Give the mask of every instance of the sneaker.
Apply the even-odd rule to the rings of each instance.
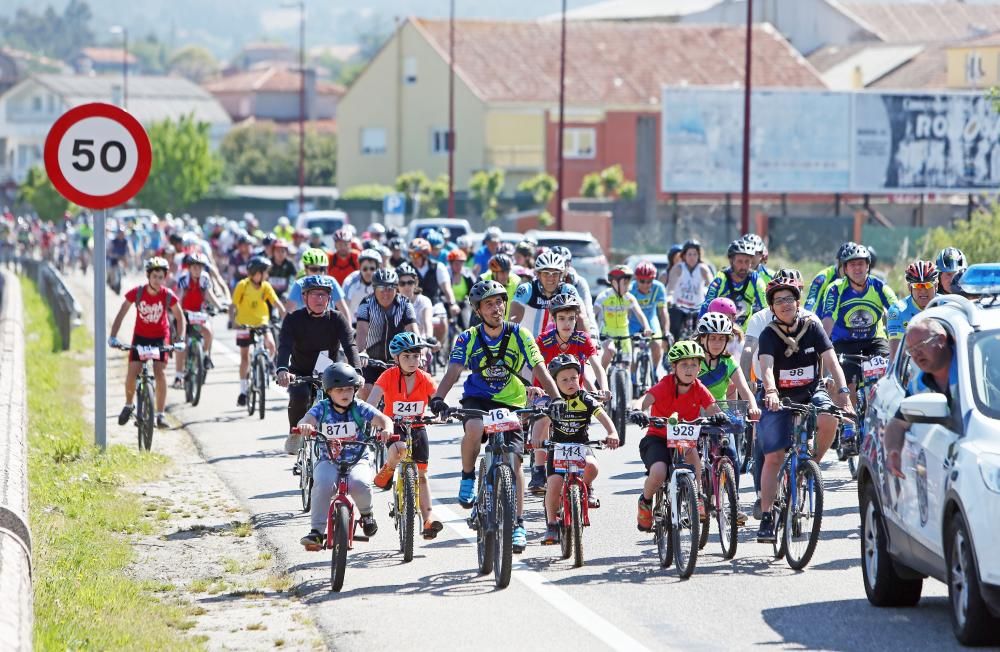
[[[166,419],[164,414],[158,414],[156,417],[156,428],[161,429],[169,429],[170,427]]]
[[[600,507],[600,500],[594,491],[593,486],[588,486],[587,495],[588,493],[588,507],[591,509],[595,509]]]
[[[470,479],[461,479],[458,501],[461,506],[466,509],[470,509],[475,504],[475,480],[470,478]]]
[[[247,395],[244,393],[240,393],[238,397],[237,403],[239,407],[245,407],[247,403]]]
[[[391,488],[393,483],[393,469],[386,465],[376,474],[373,481],[376,486],[383,490],[387,490]]]
[[[443,530],[443,525],[440,521],[434,520],[429,520],[424,522],[422,535],[425,540],[431,540],[435,538],[439,532]]]
[[[653,527],[653,523],[652,504],[646,502],[640,494],[638,501],[637,524],[637,528],[643,532],[650,532]]]
[[[134,410],[134,405],[125,405],[121,411],[118,417],[118,425],[122,426],[126,425],[131,417]]]
[[[544,494],[546,482],[545,471],[544,467],[538,467],[536,466],[532,468],[531,480],[528,485],[529,492],[533,494]]]
[[[558,523],[548,523],[545,535],[541,543],[543,545],[554,545],[560,543],[560,527]]]
[[[757,498],[754,503],[752,511],[754,519],[758,521],[762,519],[762,511],[761,502],[760,498]]]
[[[304,546],[307,551],[318,551],[322,549],[325,537],[322,533],[317,530],[313,529],[305,536],[300,540],[300,544]]]
[[[176,376],[175,377],[171,386],[174,389],[183,389],[183,376]]]
[[[301,463],[297,460],[293,465],[292,472],[294,477],[295,476],[300,476],[302,472]]]
[[[205,356],[204,361],[204,368],[205,370],[209,370],[214,369],[214,364],[210,356]]]
[[[748,520],[747,515],[740,509],[738,509],[736,519],[736,524],[739,526],[745,526]]]
[[[370,537],[375,535],[379,529],[373,514],[368,514],[360,516],[360,521],[364,535]]]
[[[526,547],[527,542],[526,537],[526,531],[523,525],[519,523],[514,527],[513,532],[512,543],[513,553],[518,554],[523,553]]]
[[[758,543],[773,543],[776,541],[776,537],[774,527],[773,517],[771,513],[765,513],[762,516],[757,535],[757,539]]]
[[[289,455],[297,455],[298,452],[301,445],[302,435],[293,434],[289,433],[286,437],[284,444],[284,452]]]

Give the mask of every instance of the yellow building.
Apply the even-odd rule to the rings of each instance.
[[[987,89],[1000,84],[1000,34],[994,34],[977,40],[956,43],[946,48],[947,66],[947,86],[951,88],[972,89]]]

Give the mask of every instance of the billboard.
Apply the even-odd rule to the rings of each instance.
[[[989,100],[978,93],[854,92],[767,90],[752,93],[750,191],[777,193],[880,193],[967,192],[1000,187],[1000,118]],[[666,192],[736,193],[742,188],[743,91],[739,89],[665,87],[663,95],[662,140],[662,189]]]

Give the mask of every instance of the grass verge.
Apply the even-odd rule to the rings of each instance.
[[[52,343],[58,341],[56,323],[33,282],[22,276],[25,323],[29,445],[29,500],[33,541],[35,629],[34,642],[37,650],[106,650],[198,649],[198,643],[182,634],[191,622],[182,606],[169,605],[155,597],[147,584],[128,577],[125,571],[133,556],[127,535],[152,528],[139,497],[122,489],[124,482],[156,478],[168,461],[161,455],[140,453],[120,445],[109,447],[103,455],[92,443],[92,432],[80,405],[80,369],[93,345],[88,333],[80,327],[72,334],[73,350],[54,353]]]

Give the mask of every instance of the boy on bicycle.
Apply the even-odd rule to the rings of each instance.
[[[254,256],[247,264],[248,276],[236,284],[232,294],[232,303],[230,307],[230,318],[237,328],[253,328],[265,326],[269,323],[271,307],[277,308],[280,318],[285,317],[286,311],[273,288],[265,279],[265,275],[270,267],[270,260],[262,256]],[[237,405],[246,406],[247,396],[250,352],[249,348],[253,341],[253,334],[242,335],[237,334],[236,343],[240,350],[240,392]],[[275,343],[270,331],[263,333],[265,347],[272,361],[275,355]]]
[[[324,392],[328,397],[314,405],[298,423],[299,433],[307,438],[328,424],[346,424],[346,435],[336,437],[337,442],[358,441],[367,421],[380,430],[391,430],[392,420],[369,404],[356,398],[357,391],[362,385],[362,378],[351,365],[340,362],[326,368],[322,376]],[[313,551],[322,549],[329,506],[339,482],[339,467],[330,459],[327,447],[317,446],[317,457],[314,463],[310,513],[311,531],[299,542],[308,550]],[[372,483],[370,454],[366,452],[363,459],[351,469],[348,481],[350,495],[356,505],[361,516],[360,521],[364,534],[369,537],[376,534],[378,527],[372,511]],[[335,437],[328,435],[331,442]]]
[[[617,346],[626,362],[631,360],[631,340],[616,341],[612,338],[626,338],[630,337],[629,320],[630,315],[640,323],[642,336],[648,337],[652,335],[649,323],[636,298],[630,292],[633,276],[631,268],[625,265],[616,265],[606,276],[611,287],[599,293],[594,302],[595,317],[600,327],[600,333],[603,345],[602,365],[606,368],[611,361]]]
[[[211,289],[212,284],[208,275],[204,272],[209,264],[207,257],[201,253],[185,255],[184,262],[187,268],[177,279],[177,292],[180,296],[181,309],[187,312],[202,312],[206,303],[217,309],[221,308]],[[211,350],[213,339],[212,327],[208,320],[198,326],[204,341],[205,363],[205,371],[214,368],[211,358]],[[175,390],[183,387],[183,378],[186,359],[186,352],[182,350],[177,353],[174,386]]]
[[[396,365],[384,371],[376,381],[368,399],[371,404],[378,405],[380,399],[384,398],[384,414],[391,419],[401,412],[417,417],[422,416],[437,387],[431,375],[419,368],[427,344],[417,335],[407,330],[395,335],[389,345],[389,352]],[[429,461],[429,445],[426,428],[421,426],[411,428],[412,446],[412,457],[417,466],[419,479],[419,502],[423,520],[423,538],[433,540],[443,528],[442,523],[433,517],[432,500],[426,474]],[[398,441],[389,448],[386,463],[375,476],[373,484],[386,491],[392,486],[393,474],[407,447],[405,441]],[[402,435],[402,430],[397,427],[394,433]]]
[[[614,424],[595,397],[582,391],[583,368],[579,359],[572,354],[559,354],[548,363],[548,371],[553,378],[565,403],[558,419],[553,420],[549,440],[558,443],[575,443],[586,444],[589,439],[589,425],[592,417],[597,419],[607,432],[605,443],[611,450],[617,448],[619,440]],[[564,477],[556,471],[550,457],[546,465],[547,483],[545,502],[547,527],[543,545],[551,545],[559,542],[560,526],[557,518]],[[582,480],[588,487],[588,505],[592,508],[600,507],[600,503],[590,487],[600,471],[592,451],[588,449],[586,456],[586,463]]]
[[[646,468],[647,477],[638,502],[637,526],[640,531],[649,532],[653,526],[652,501],[656,492],[668,479],[672,457],[664,426],[650,426],[649,416],[663,418],[674,417],[682,421],[692,421],[698,418],[703,410],[709,416],[722,413],[711,393],[698,378],[705,355],[701,346],[695,342],[683,340],[674,344],[668,351],[668,358],[674,371],[663,378],[647,392],[641,405],[641,412],[633,413],[630,420],[648,431],[639,444],[640,457]],[[684,455],[685,463],[693,466],[697,478],[701,477],[700,461],[697,448],[687,448]],[[704,520],[704,502],[699,500],[699,517]],[[650,409],[650,416],[644,413]]]

